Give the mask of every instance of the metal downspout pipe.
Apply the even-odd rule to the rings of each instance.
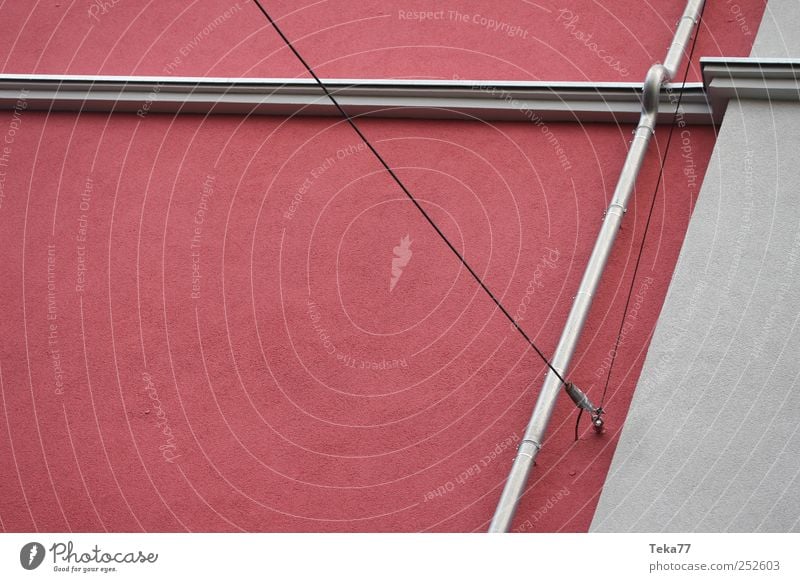
[[[641,115],[611,202],[607,210],[599,233],[551,363],[561,376],[565,376],[589,312],[593,298],[610,254],[656,125],[661,87],[675,77],[704,4],[704,0],[689,0],[677,27],[664,63],[651,65],[645,80]],[[561,387],[562,382],[553,371],[548,370],[524,436],[522,440],[489,528],[490,533],[508,532],[530,472],[540,448]]]

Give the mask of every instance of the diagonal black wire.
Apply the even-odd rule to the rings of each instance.
[[[253,1],[283,41],[305,68],[342,116],[374,155],[386,171],[420,212],[423,216],[484,291],[523,337],[565,387],[567,382],[553,366],[549,360],[509,313],[458,251],[446,237],[439,227],[432,219],[358,127],[350,116],[340,105],[336,99],[297,50],[258,0]]]
[[[648,215],[627,297],[613,351],[608,373],[599,406],[603,406],[610,381],[625,321],[640,265],[647,236],[663,176],[665,164],[670,148],[677,118],[679,113],[686,82],[692,65],[692,60],[696,44],[699,37],[703,14],[706,4],[704,3],[699,16],[697,26],[688,57],[688,64],[683,79],[667,141],[661,163],[655,188],[652,197]],[[577,434],[577,423],[576,425],[576,436]]]

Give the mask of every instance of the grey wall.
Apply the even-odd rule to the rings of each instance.
[[[800,58],[800,0],[769,0],[751,52],[751,57],[764,58]]]
[[[621,438],[592,524],[591,531],[800,531],[800,103],[757,101],[731,102],[722,126]],[[758,57],[800,57],[800,2],[796,0],[770,0],[753,52]]]

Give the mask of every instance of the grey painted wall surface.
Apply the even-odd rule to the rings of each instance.
[[[751,57],[764,58],[800,58],[800,0],[769,0],[762,19],[751,53]]]
[[[607,532],[650,531],[800,531],[800,103],[755,101],[731,102],[728,108],[612,465],[590,531]],[[771,0],[752,55],[761,57],[800,56],[800,2],[796,0]]]

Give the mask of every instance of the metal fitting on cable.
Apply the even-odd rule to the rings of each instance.
[[[602,432],[604,422],[602,419],[603,409],[595,406],[584,392],[571,382],[564,385],[568,395],[578,408],[585,410],[591,414],[592,424],[596,432]]]

